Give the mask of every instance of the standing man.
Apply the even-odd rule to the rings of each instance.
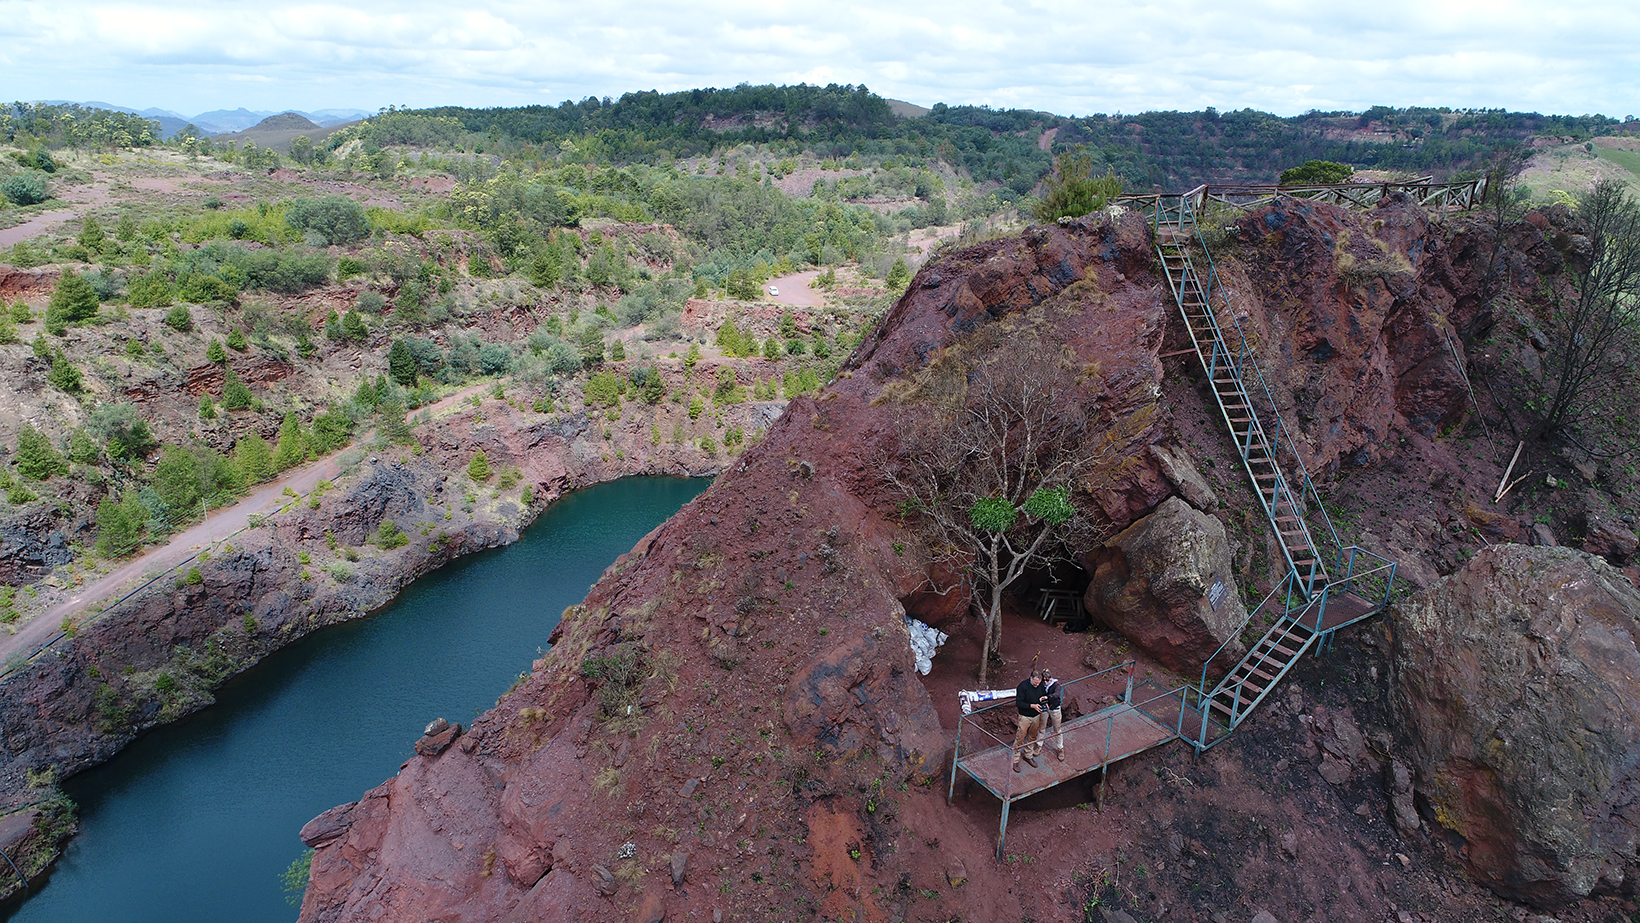
[[[1063,762],[1065,758],[1064,742],[1061,729],[1062,716],[1063,685],[1055,678],[1051,677],[1049,669],[1044,666],[1041,671],[1046,699],[1046,710],[1043,717],[1045,726],[1051,730],[1050,748],[1054,750],[1059,761]]]
[[[1021,758],[1033,767],[1039,766],[1034,757],[1040,754],[1041,748],[1038,738],[1048,701],[1041,670],[1033,668],[1026,680],[1019,684],[1016,690],[1016,705],[1018,720],[1013,749],[1012,770],[1019,773]]]

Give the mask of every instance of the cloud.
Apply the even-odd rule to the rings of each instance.
[[[1621,116],[1636,108],[1640,9],[1629,3],[1565,0],[1551,7],[1522,0],[1392,0],[1330,8],[1324,16],[1294,0],[1178,0],[1169,4],[1063,4],[1035,0],[842,3],[614,0],[600,5],[479,0],[455,7],[426,0],[341,2],[204,0],[181,8],[151,0],[0,0],[0,52],[13,98],[99,98],[192,111],[242,105],[258,108],[450,104],[511,105],[641,90],[805,81],[851,83],[926,105],[938,101],[1026,107],[1070,114],[1216,106],[1222,110],[1251,107],[1290,115],[1308,109],[1361,109],[1374,104],[1479,106]]]

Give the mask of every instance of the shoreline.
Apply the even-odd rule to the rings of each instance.
[[[0,718],[7,747],[0,754],[0,824],[13,833],[0,846],[33,884],[48,872],[73,835],[74,827],[47,829],[31,814],[31,781],[50,770],[56,782],[107,761],[150,730],[176,722],[215,703],[214,691],[275,653],[326,627],[372,617],[420,577],[471,553],[509,545],[562,497],[577,490],[630,476],[712,477],[721,472],[730,459],[662,451],[589,458],[579,440],[559,440],[521,457],[533,503],[497,491],[480,502],[467,490],[463,506],[455,506],[461,486],[446,464],[457,455],[483,448],[494,458],[506,458],[507,446],[490,446],[484,435],[453,447],[439,433],[468,421],[444,419],[418,434],[418,446],[382,449],[336,480],[336,487],[315,510],[302,497],[283,506],[277,521],[267,520],[217,545],[224,550],[198,565],[199,581],[158,579],[44,649],[16,672],[0,678]],[[378,527],[391,518],[409,541],[399,548],[369,547]],[[13,874],[0,888],[0,901],[13,900],[23,885]],[[325,548],[335,553],[322,565],[317,561]]]

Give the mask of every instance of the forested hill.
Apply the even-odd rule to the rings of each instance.
[[[472,109],[453,106],[413,111],[418,115],[438,117],[451,130],[482,134],[496,142],[560,148],[568,141],[587,160],[640,161],[695,156],[742,144],[788,145],[830,157],[866,156],[937,157],[967,170],[976,181],[999,182],[1025,195],[1051,166],[1051,156],[1039,143],[1043,131],[1057,129],[1051,148],[1087,144],[1099,166],[1113,168],[1131,189],[1189,187],[1203,181],[1273,182],[1282,169],[1312,159],[1334,160],[1359,167],[1448,175],[1476,168],[1494,152],[1542,134],[1582,140],[1598,135],[1640,133],[1640,123],[1599,116],[1558,116],[1490,110],[1374,107],[1363,113],[1335,112],[1283,117],[1248,109],[1220,114],[1215,110],[1066,117],[1038,111],[938,104],[925,116],[907,119],[892,114],[887,100],[858,85],[741,86],[725,89],[708,88],[671,93],[648,91],[549,106]],[[382,124],[381,144],[411,144],[417,140]]]

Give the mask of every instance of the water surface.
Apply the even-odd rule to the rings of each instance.
[[[573,493],[552,506],[512,545],[463,558],[411,584],[392,604],[368,620],[326,629],[273,656],[220,690],[216,706],[139,739],[113,760],[64,784],[82,810],[82,826],[46,884],[0,919],[46,923],[221,923],[287,923],[296,917],[278,877],[303,850],[296,833],[306,821],[335,805],[352,801],[399,770],[427,722],[439,716],[465,724],[490,707],[542,650],[563,609],[581,600],[605,567],[707,486],[708,480],[628,478]]]

